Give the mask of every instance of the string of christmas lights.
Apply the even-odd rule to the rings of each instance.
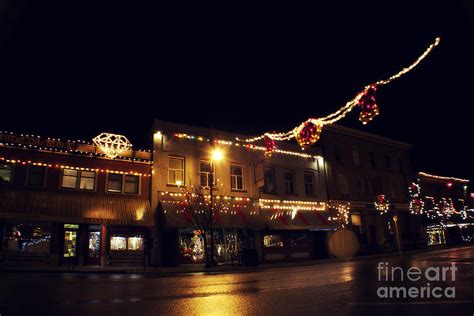
[[[298,144],[303,148],[318,141],[323,128],[326,125],[332,124],[342,119],[358,105],[361,109],[359,119],[364,125],[371,121],[375,116],[379,115],[379,110],[375,99],[376,87],[385,85],[399,78],[414,69],[440,42],[440,38],[438,36],[435,41],[410,65],[404,68],[395,74],[387,78],[365,86],[363,90],[356,95],[353,99],[349,101],[343,106],[333,113],[321,118],[310,118],[296,127],[289,131],[280,133],[276,132],[268,132],[256,137],[244,139],[236,138],[239,142],[252,143],[264,139],[268,151],[272,152],[276,151],[276,145],[270,143],[270,140],[277,141],[286,141],[295,138]]]

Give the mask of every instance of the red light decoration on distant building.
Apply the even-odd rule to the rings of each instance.
[[[448,182],[447,185],[448,188],[450,188],[454,185],[453,184],[452,182]]]

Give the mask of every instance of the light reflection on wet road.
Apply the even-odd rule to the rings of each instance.
[[[213,275],[189,275],[166,277],[131,275],[70,274],[0,273],[0,312],[1,316],[19,314],[81,314],[154,315],[170,314],[183,315],[234,315],[239,314],[250,315],[355,314],[370,314],[380,311],[390,314],[437,314],[474,315],[474,247],[468,248],[452,249],[407,255],[342,262],[338,261],[308,266],[268,269],[257,272]],[[454,261],[458,267],[456,282],[456,299],[404,299],[381,299],[376,296],[377,287],[384,284],[377,281],[377,264],[382,261],[406,268],[413,266],[425,268],[431,266],[448,266]],[[413,282],[400,285],[414,286]]]

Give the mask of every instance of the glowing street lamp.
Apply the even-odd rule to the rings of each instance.
[[[214,216],[213,211],[214,213],[213,198],[213,191],[215,175],[215,171],[214,162],[220,161],[223,159],[224,155],[222,150],[218,148],[216,148],[212,150],[211,155],[211,162],[210,160],[211,168],[211,179],[209,188],[210,192],[210,239],[211,237],[210,265],[212,266],[216,265],[214,258],[214,243],[213,224]],[[208,263],[206,263],[207,267]]]

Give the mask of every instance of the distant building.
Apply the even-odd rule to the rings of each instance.
[[[134,150],[126,151],[114,159],[110,159],[96,146],[87,142],[45,138],[37,136],[0,132],[0,245],[1,249],[0,262],[41,262],[53,264],[69,264],[90,265],[143,264],[146,242],[150,235],[150,230],[154,223],[149,201],[150,173],[150,152]]]
[[[369,133],[331,124],[325,128],[317,145],[321,146],[324,158],[328,192],[328,200],[331,205],[349,205],[350,209],[349,221],[353,231],[359,236],[362,253],[394,250],[397,245],[396,229],[399,228],[401,248],[406,249],[417,247],[422,237],[409,211],[408,198],[408,186],[411,182],[413,174],[409,150],[411,145]],[[387,212],[379,211],[374,204],[383,198],[388,209]],[[396,215],[397,223],[393,220]]]
[[[452,177],[448,177],[419,172],[417,178],[417,182],[412,185],[418,186],[420,204],[418,212],[425,229],[427,244],[433,246],[446,244],[450,245],[463,243],[472,241],[474,236],[473,223],[474,216],[473,211],[469,204],[471,198],[467,191],[470,180]]]

